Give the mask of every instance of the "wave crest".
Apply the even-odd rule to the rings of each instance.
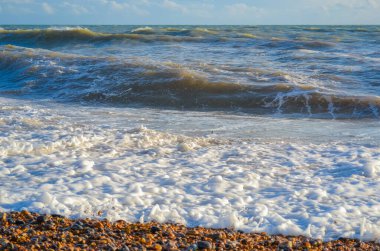
[[[143,42],[168,41],[180,42],[187,41],[197,41],[197,38],[184,36],[182,37],[166,35],[155,35],[153,30],[149,30],[148,28],[140,28],[132,31],[132,33],[106,33],[96,32],[86,28],[76,27],[78,28],[54,29],[56,28],[42,29],[31,29],[9,30],[0,30],[0,39],[2,43],[17,44],[39,44],[51,47],[59,44],[81,42],[87,42],[91,43],[96,42],[103,42],[133,40],[137,40]]]
[[[72,101],[77,102],[84,101],[117,105],[139,105],[180,109],[198,109],[232,111],[239,111],[263,114],[288,114],[295,113],[309,116],[343,118],[379,117],[380,98],[376,96],[350,96],[324,92],[313,86],[277,83],[267,84],[249,83],[241,84],[225,81],[219,81],[180,66],[164,64],[148,64],[135,61],[129,62],[113,58],[95,57],[89,57],[60,53],[38,49],[28,49],[12,46],[5,46],[0,52],[0,68],[5,82],[1,83],[0,90],[4,94],[22,95],[26,96],[55,98],[64,101]]]

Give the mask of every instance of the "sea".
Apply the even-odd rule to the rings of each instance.
[[[0,25],[0,211],[19,211],[24,209],[45,214],[59,214],[73,218],[88,217],[141,222],[181,223],[191,227],[231,228],[248,232],[266,232],[270,234],[301,235],[326,240],[336,239],[341,237],[380,241],[380,26],[29,26]]]

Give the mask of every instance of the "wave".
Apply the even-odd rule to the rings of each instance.
[[[4,29],[0,29],[0,45],[11,44],[21,46],[43,48],[51,49],[57,46],[72,45],[79,43],[93,44],[115,42],[130,42],[130,41],[146,43],[163,42],[174,42],[178,43],[185,42],[243,42],[251,43],[253,40],[259,46],[270,48],[301,49],[327,49],[336,45],[332,42],[313,40],[302,40],[292,39],[260,36],[249,33],[242,33],[237,30],[232,30],[227,32],[227,30],[220,31],[216,29],[204,28],[197,27],[193,28],[163,28],[141,27],[132,30],[128,33],[110,33],[96,32],[86,28],[78,27],[55,27],[44,29],[18,29],[14,30]]]
[[[97,42],[123,41],[130,40],[137,40],[143,42],[168,41],[178,42],[193,41],[200,40],[195,37],[185,36],[179,37],[162,34],[154,35],[154,31],[149,29],[149,27],[136,29],[131,32],[133,33],[106,33],[96,32],[86,28],[75,27],[77,28],[65,28],[33,29],[5,30],[0,30],[0,40],[2,44],[15,44],[20,45],[29,44],[48,45],[53,46],[59,44],[81,42],[86,42],[90,43]]]
[[[249,38],[257,38],[257,36],[253,34],[249,33],[244,33],[240,34],[242,37]]]
[[[134,29],[131,31],[132,33],[147,34],[151,34],[155,33],[154,29],[150,27],[146,26],[147,27],[142,27]]]
[[[162,31],[167,32],[181,32],[186,31],[189,29],[181,28],[171,27],[167,27],[165,28],[161,28]]]
[[[277,48],[295,50],[300,50],[304,49],[314,50],[321,49],[319,50],[329,49],[335,47],[336,45],[335,43],[326,41],[315,40],[295,39],[291,39],[275,37],[273,37],[269,40],[264,40],[264,44],[260,45],[267,48]]]
[[[380,98],[376,96],[353,96],[341,94],[324,92],[313,86],[280,83],[274,84],[235,83],[216,79],[188,69],[183,67],[159,63],[155,64],[148,64],[136,61],[131,62],[109,57],[90,57],[60,53],[39,49],[29,49],[13,46],[2,46],[0,50],[0,71],[3,79],[0,85],[0,93],[10,95],[38,98],[54,98],[62,101],[102,103],[112,105],[138,105],[179,109],[195,109],[249,112],[259,114],[303,114],[310,117],[347,118],[379,117]]]
[[[157,29],[146,26],[133,29],[128,33],[106,33],[93,31],[87,28],[77,27],[55,27],[44,29],[15,29],[11,30],[7,29],[0,29],[0,44],[13,44],[23,46],[31,44],[36,44],[39,46],[54,46],[67,43],[85,43],[121,41],[129,41],[129,40],[145,42],[186,42],[219,41],[225,41],[226,37],[218,36],[218,31],[210,29],[202,28],[185,29],[183,28],[165,28]]]

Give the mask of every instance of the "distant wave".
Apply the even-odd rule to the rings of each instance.
[[[165,35],[151,35],[155,32],[148,30],[150,29],[142,28],[133,30],[132,33],[116,33],[118,34],[95,32],[87,28],[83,28],[77,27],[79,28],[53,29],[52,28],[46,29],[30,29],[8,30],[0,30],[0,40],[2,43],[17,44],[24,44],[33,43],[52,46],[57,44],[81,42],[104,42],[126,40],[137,40],[143,42],[168,41],[180,42],[183,41],[196,41],[197,39],[193,37],[181,37]]]
[[[45,29],[18,29],[14,30],[4,29],[0,29],[0,44],[12,44],[22,46],[42,47],[50,49],[56,46],[67,45],[79,43],[98,43],[136,41],[145,43],[160,42],[226,42],[230,41],[235,42],[250,42],[255,39],[255,41],[261,40],[257,45],[269,48],[282,47],[292,49],[308,48],[311,49],[325,49],[335,46],[335,44],[327,41],[309,40],[306,41],[297,39],[292,40],[288,39],[272,37],[264,37],[249,33],[240,33],[239,31],[227,30],[220,31],[215,29],[194,27],[195,28],[162,28],[142,27],[136,28],[127,33],[110,33],[96,32],[86,28],[76,27],[54,27]]]
[[[134,29],[130,32],[134,33],[147,34],[152,34],[154,33],[154,29],[150,27],[146,26],[148,27],[142,27]]]
[[[39,49],[29,49],[12,46],[2,46],[0,50],[0,70],[3,80],[0,84],[0,92],[4,95],[16,95],[49,98],[54,98],[64,101],[83,101],[103,103],[114,105],[138,105],[184,109],[235,110],[256,113],[273,113],[284,114],[297,113],[309,116],[344,118],[379,117],[380,98],[376,96],[350,96],[334,93],[326,93],[311,85],[297,85],[280,83],[276,84],[241,84],[225,81],[217,81],[180,66],[177,67],[163,64],[146,64],[135,61],[130,62],[108,57],[89,57],[60,53]]]

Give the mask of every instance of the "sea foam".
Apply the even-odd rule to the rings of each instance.
[[[151,111],[147,110],[139,115],[136,111],[127,109],[117,110],[106,108],[74,110],[66,106],[44,105],[35,107],[8,100],[1,100],[2,119],[0,141],[0,180],[2,187],[0,194],[0,209],[5,210],[28,210],[46,213],[57,213],[72,217],[99,217],[97,212],[102,211],[101,216],[113,220],[173,222],[189,225],[224,228],[229,227],[246,231],[262,231],[293,235],[305,235],[326,240],[341,237],[360,238],[364,240],[378,240],[380,236],[378,231],[380,206],[378,193],[380,186],[378,160],[380,156],[378,145],[362,145],[342,140],[334,142],[308,143],[304,141],[288,140],[277,141],[226,137],[222,135],[194,137],[162,131],[166,122],[160,122],[160,130],[148,129],[159,125],[147,121],[152,118]],[[195,113],[194,117],[187,115],[186,124],[200,122],[199,114]],[[226,123],[226,117],[214,117],[214,123]],[[289,121],[277,119],[276,125],[289,126]],[[149,126],[129,126],[145,120]],[[165,116],[173,119],[179,114],[170,112]],[[231,120],[231,129],[242,122]]]

